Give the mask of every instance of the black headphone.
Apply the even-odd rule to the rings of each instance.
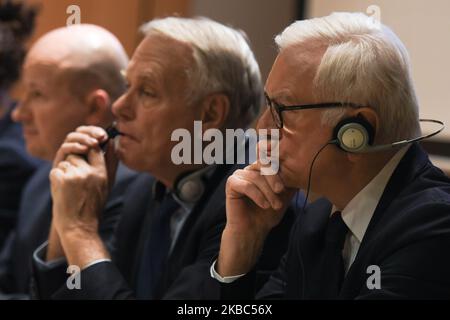
[[[360,115],[344,119],[339,122],[334,129],[333,134],[333,139],[328,143],[337,145],[341,149],[347,152],[354,153],[363,153],[376,152],[402,146],[429,138],[441,132],[445,128],[445,124],[442,121],[430,119],[419,119],[420,122],[436,123],[442,125],[439,129],[429,134],[414,138],[381,145],[373,146],[375,131],[373,127],[365,118]]]

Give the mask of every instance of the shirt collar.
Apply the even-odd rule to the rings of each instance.
[[[363,238],[372,217],[384,191],[394,171],[411,145],[402,148],[395,154],[375,177],[353,198],[341,212],[342,218],[345,223],[354,236],[361,242]],[[338,210],[333,206],[332,213]]]

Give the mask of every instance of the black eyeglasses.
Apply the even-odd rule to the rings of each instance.
[[[347,103],[335,102],[315,104],[308,105],[304,105],[286,106],[278,103],[269,98],[266,92],[265,94],[266,104],[270,109],[272,116],[274,122],[278,129],[283,128],[283,123],[282,112],[285,111],[300,110],[309,109],[330,108],[347,107],[358,108],[362,106],[352,103]]]

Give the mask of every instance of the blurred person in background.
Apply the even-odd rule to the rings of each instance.
[[[18,79],[25,54],[25,42],[33,32],[36,13],[35,8],[27,7],[21,3],[8,0],[0,0],[0,250],[4,245],[5,241],[16,223],[21,193],[25,184],[36,168],[40,163],[28,155],[25,149],[21,125],[13,122],[10,115],[17,103],[10,97],[9,91]]]
[[[12,118],[23,126],[27,151],[32,155],[45,161],[29,181],[23,192],[17,226],[8,239],[7,245],[1,253],[0,266],[0,289],[11,297],[29,293],[32,252],[48,238],[52,213],[52,201],[48,176],[57,151],[68,133],[83,125],[93,125],[105,128],[111,125],[113,121],[111,105],[125,91],[126,85],[123,73],[128,63],[128,57],[118,39],[110,32],[100,26],[81,24],[56,29],[44,35],[32,46],[27,55],[23,67],[23,78],[24,96],[12,114]],[[108,243],[120,214],[124,191],[135,176],[134,172],[119,164],[115,186],[112,187],[98,227],[99,233],[103,240]],[[92,145],[96,140],[85,142]]]

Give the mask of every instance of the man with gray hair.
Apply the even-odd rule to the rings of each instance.
[[[395,34],[385,26],[360,13],[335,13],[326,17],[294,22],[275,38],[279,52],[266,83],[266,98],[268,108],[259,121],[258,127],[276,127],[280,129],[280,170],[277,176],[260,176],[261,165],[256,163],[234,173],[227,181],[227,223],[222,236],[220,252],[210,271],[211,277],[222,284],[222,298],[254,298],[254,267],[267,234],[280,220],[294,189],[306,189],[324,197],[306,206],[294,225],[288,249],[277,270],[255,297],[260,298],[304,299],[448,299],[450,295],[450,255],[450,180],[430,162],[426,154],[416,142],[394,143],[420,137],[417,101],[410,75],[410,66],[406,50]]]
[[[69,290],[64,281],[65,269],[49,271],[35,258],[37,287],[40,298],[71,299],[124,299],[128,298],[149,299],[183,299],[215,298],[218,294],[218,285],[212,284],[213,294],[204,296],[206,286],[211,285],[207,272],[211,261],[219,248],[220,238],[225,222],[225,184],[227,177],[239,166],[221,161],[211,165],[196,162],[177,164],[172,160],[172,151],[177,142],[171,138],[174,131],[180,129],[187,131],[196,140],[195,121],[201,121],[203,133],[209,129],[221,130],[249,127],[257,115],[262,104],[263,93],[258,65],[248,44],[241,32],[208,19],[190,19],[170,17],[151,21],[142,28],[146,36],[135,52],[126,73],[129,89],[112,106],[120,134],[115,154],[128,166],[143,173],[127,191],[123,215],[115,234],[115,247],[109,251],[97,235],[96,224],[108,190],[108,174],[115,170],[108,159],[115,157],[111,151],[106,154],[106,161],[99,147],[88,146],[86,141],[106,142],[107,136],[103,129],[94,126],[78,128],[76,134],[70,134],[60,149],[50,176],[54,201],[53,226],[58,238],[50,238],[45,258],[49,261],[65,256],[69,264],[78,266],[82,271],[79,275],[81,290]],[[288,214],[283,225],[272,233],[274,245],[262,251],[267,258],[258,268],[262,276],[275,267],[281,257],[279,249],[285,247],[292,216]],[[39,249],[35,257],[44,256]]]

